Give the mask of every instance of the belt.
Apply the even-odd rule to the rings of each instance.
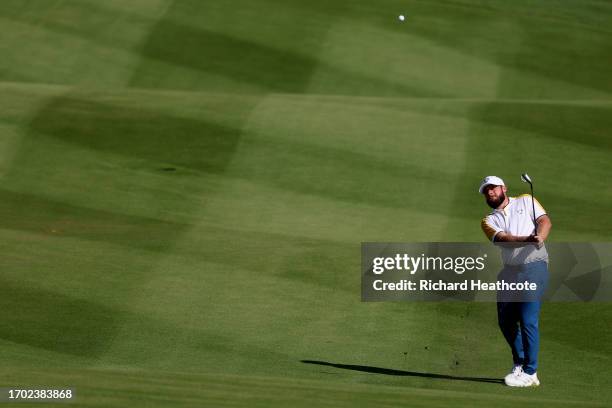
[[[505,264],[504,264],[503,268],[506,269],[511,270],[515,270],[519,271],[528,269],[531,266],[536,263],[543,262],[548,262],[544,260],[538,260],[524,264],[517,265]]]

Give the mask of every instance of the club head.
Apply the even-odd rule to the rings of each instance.
[[[521,179],[522,181],[530,184],[531,186],[532,182],[528,174],[526,173],[525,173],[521,175]]]

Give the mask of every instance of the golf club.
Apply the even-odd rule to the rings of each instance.
[[[537,224],[535,214],[534,194],[533,191],[533,184],[528,174],[527,173],[523,173],[522,175],[521,173],[521,180],[524,182],[528,183],[530,186],[532,201],[533,220],[534,224],[535,232],[534,234],[537,235]]]

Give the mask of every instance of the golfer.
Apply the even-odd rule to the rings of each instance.
[[[498,323],[503,334],[512,351],[513,369],[505,378],[505,382],[508,386],[521,387],[538,386],[540,382],[537,376],[539,341],[539,329],[538,324],[541,305],[541,298],[548,280],[548,256],[544,243],[549,234],[552,224],[543,207],[532,196],[527,194],[516,197],[508,197],[504,180],[495,176],[486,176],[480,185],[479,192],[484,195],[486,202],[493,210],[489,215],[482,219],[481,226],[488,239],[501,247],[504,266],[497,279],[509,282],[535,282],[538,289],[534,292],[498,292],[497,301]]]

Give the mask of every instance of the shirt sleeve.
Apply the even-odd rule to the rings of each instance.
[[[532,205],[532,201],[531,195],[527,195],[523,198],[526,200],[526,206],[529,210],[530,215],[534,218],[537,220],[540,217],[547,214],[546,210],[543,207],[539,202],[538,200],[534,198],[534,204]],[[535,208],[535,217],[534,217],[533,212],[534,206]]]
[[[540,204],[538,200],[534,198],[535,206],[535,218],[537,219],[543,215],[546,215],[547,213],[543,206]]]
[[[481,227],[483,231],[487,237],[491,242],[494,242],[495,237],[498,233],[503,231],[502,229],[495,225],[495,223],[489,218],[491,217],[486,217],[482,219],[481,223]]]

